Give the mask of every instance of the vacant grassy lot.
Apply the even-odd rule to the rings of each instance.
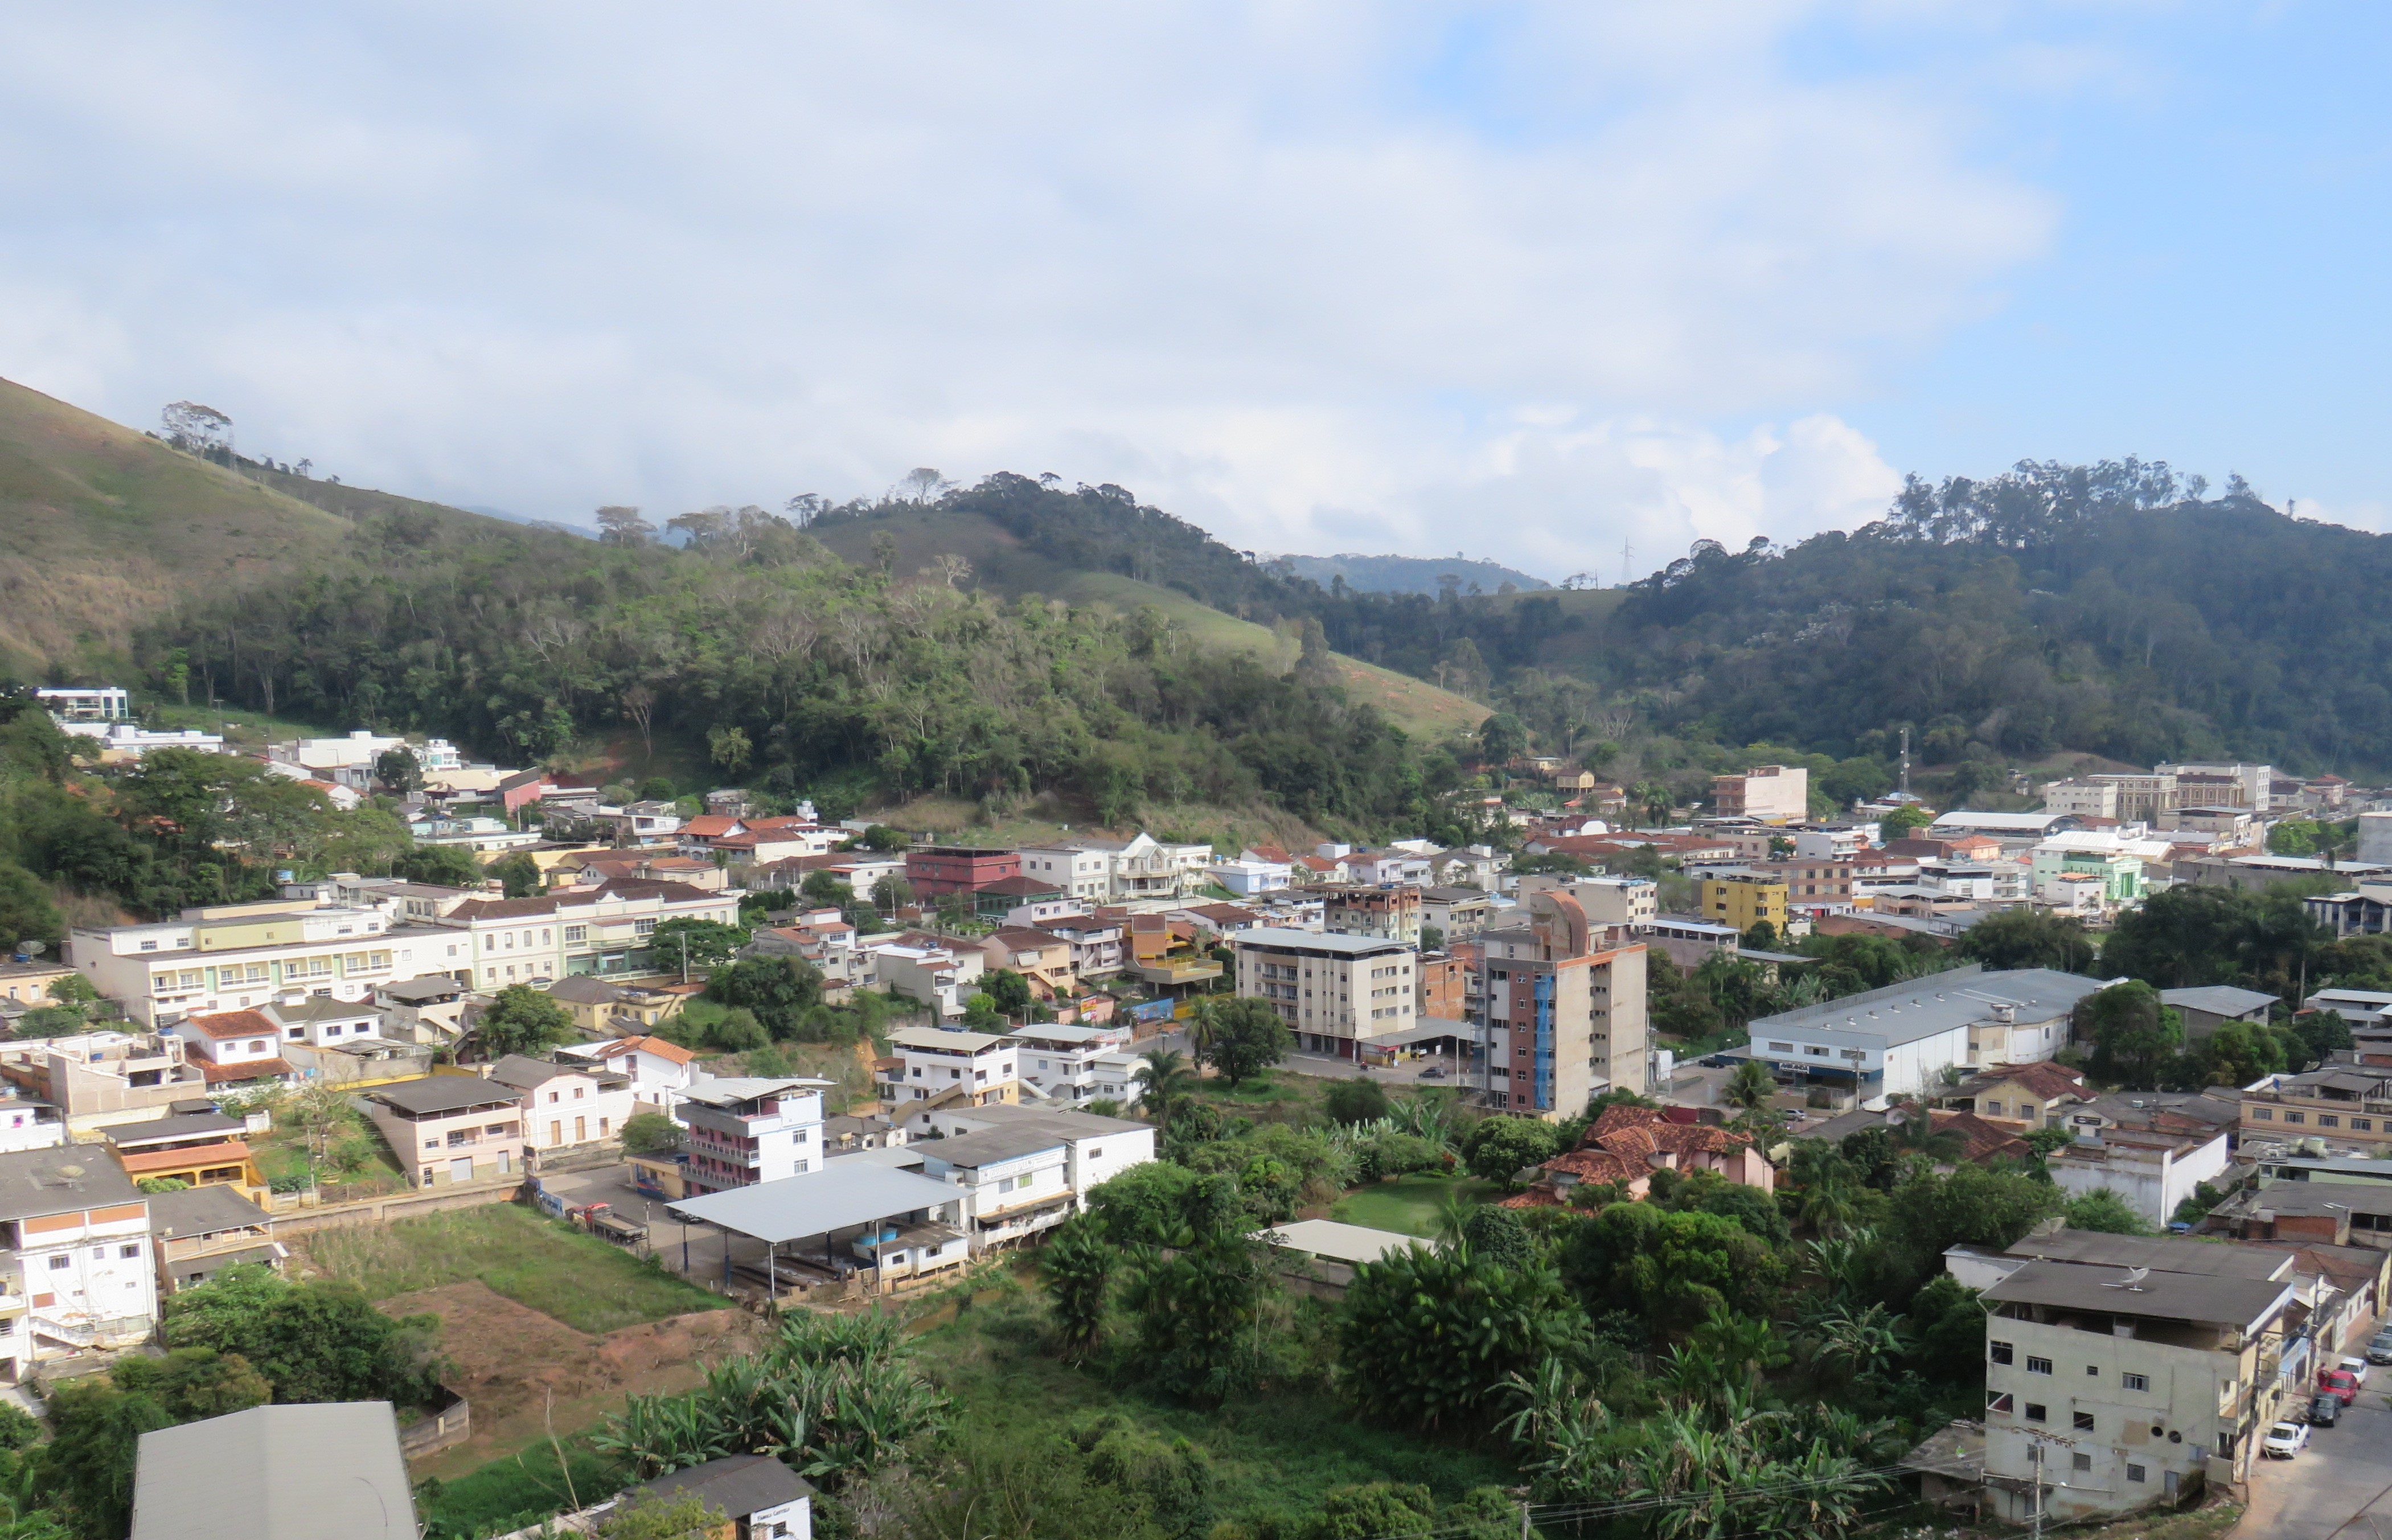
[[[1440,1207],[1453,1196],[1474,1204],[1490,1200],[1500,1193],[1496,1184],[1477,1179],[1413,1174],[1396,1178],[1352,1192],[1332,1206],[1330,1217],[1338,1222],[1425,1237],[1434,1237],[1438,1229]]]
[[[562,1437],[557,1447],[542,1442],[450,1481],[426,1480],[417,1491],[425,1540],[466,1540],[535,1523],[552,1515],[612,1497],[629,1478],[588,1447],[586,1433]],[[556,1454],[560,1446],[565,1457],[561,1466]]]
[[[580,1331],[595,1334],[696,1311],[725,1308],[728,1301],[644,1263],[607,1242],[517,1204],[494,1204],[373,1227],[324,1232],[303,1238],[307,1258],[318,1272],[358,1284],[370,1299],[378,1300],[477,1278],[495,1292]]]

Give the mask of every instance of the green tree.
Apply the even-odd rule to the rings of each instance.
[[[473,854],[456,846],[427,846],[409,849],[396,861],[396,874],[415,882],[448,887],[475,888],[486,879],[486,874]]]
[[[55,1435],[40,1457],[40,1476],[49,1496],[71,1519],[77,1530],[91,1540],[119,1540],[130,1532],[134,1478],[140,1434],[173,1425],[174,1417],[151,1396],[127,1393],[106,1380],[88,1379],[58,1386],[48,1400],[47,1414]]]
[[[1935,816],[1932,811],[1916,804],[1908,804],[1895,809],[1881,818],[1879,823],[1881,837],[1888,841],[1909,838],[1915,830],[1932,824]]]
[[[1979,921],[1961,936],[1952,948],[1958,957],[1982,964],[1988,971],[2041,968],[2074,973],[2087,973],[2095,964],[2095,940],[2078,918],[2023,907],[2000,911]]]
[[[708,736],[710,760],[734,780],[744,773],[752,757],[752,746],[744,729],[736,726],[718,726],[709,730]]]
[[[717,969],[707,981],[707,999],[750,1011],[776,1042],[797,1038],[808,1012],[822,1003],[822,977],[817,970],[795,956],[766,956],[746,959]]]
[[[998,1011],[1008,1016],[1025,1017],[1031,1007],[1033,996],[1028,979],[1012,969],[999,968],[984,977],[983,989]]]
[[[2249,896],[2233,889],[2187,884],[2159,890],[2120,915],[2101,952],[2101,972],[2142,981],[2156,990],[2231,982],[2237,953],[2255,905]]]
[[[897,910],[918,902],[918,897],[912,884],[901,875],[890,874],[878,879],[871,887],[870,896],[872,903],[883,912],[893,912]]]
[[[63,935],[63,922],[44,883],[15,862],[0,859],[0,951],[11,951],[28,939],[54,945]]]
[[[1147,1052],[1133,1076],[1140,1089],[1140,1106],[1161,1128],[1169,1129],[1175,1115],[1194,1094],[1198,1078],[1177,1050],[1159,1049]]]
[[[1229,1223],[1178,1233],[1172,1254],[1150,1253],[1131,1273],[1123,1298],[1138,1320],[1134,1361],[1165,1394],[1215,1406],[1251,1381],[1257,1369],[1255,1319],[1275,1286],[1259,1245],[1241,1234],[1246,1216],[1239,1210]]]
[[[1774,1077],[1767,1064],[1758,1059],[1748,1058],[1740,1063],[1729,1078],[1722,1090],[1723,1099],[1730,1105],[1748,1113],[1771,1106],[1778,1090]]]
[[[110,1371],[110,1378],[120,1389],[154,1399],[177,1422],[223,1416],[270,1402],[273,1392],[266,1378],[240,1355],[201,1347],[174,1348],[162,1358],[130,1357],[120,1361]]]
[[[1776,949],[1780,939],[1776,926],[1771,922],[1765,920],[1757,922],[1743,936],[1740,942],[1744,947],[1760,951],[1772,951]]]
[[[1373,1122],[1391,1114],[1391,1105],[1385,1092],[1377,1081],[1357,1077],[1333,1081],[1323,1096],[1322,1110],[1333,1122],[1349,1125]]]
[[[505,897],[512,899],[536,897],[544,891],[545,879],[537,862],[526,852],[517,851],[500,859],[487,869],[487,876],[502,883]]]
[[[1292,1036],[1269,1003],[1254,998],[1230,998],[1212,1001],[1212,1040],[1207,1058],[1234,1087],[1280,1063],[1293,1046]]]
[[[1497,712],[1481,722],[1478,731],[1478,749],[1485,762],[1500,766],[1524,756],[1529,747],[1527,729],[1518,717],[1509,712]]]
[[[2178,1013],[2163,1005],[2158,990],[2138,978],[2097,990],[2084,1003],[2085,1019],[2094,1044],[2090,1067],[2094,1075],[2105,1081],[2138,1090],[2158,1090],[2166,1070],[2182,1047],[2182,1030]]]
[[[536,1055],[551,1046],[572,1041],[576,1034],[570,1014],[548,995],[527,985],[519,984],[503,987],[472,1029],[472,1038],[485,1058],[495,1060],[510,1055]]]
[[[649,951],[656,967],[668,969],[682,967],[711,969],[728,964],[749,939],[749,932],[741,927],[702,918],[678,917],[659,922],[650,938]]]
[[[404,796],[421,789],[423,782],[420,761],[410,747],[402,744],[383,752],[375,760],[375,780],[396,796]]]
[[[1107,1221],[1094,1214],[1074,1215],[1059,1227],[1040,1254],[1041,1270],[1046,1281],[1050,1306],[1060,1336],[1071,1354],[1083,1357],[1098,1344],[1106,1320],[1112,1283],[1122,1254],[1107,1236]]]
[[[2130,1236],[2150,1236],[2155,1229],[2132,1209],[2124,1197],[2112,1190],[2103,1187],[2067,1199],[2063,1211],[2069,1229]]]
[[[1558,1133],[1552,1125],[1534,1119],[1510,1115],[1499,1115],[1480,1119],[1464,1136],[1461,1150],[1465,1166],[1476,1177],[1502,1184],[1506,1192],[1520,1190],[1519,1172],[1554,1158],[1558,1151]]]
[[[1785,1276],[1785,1265],[1774,1250],[1732,1218],[1703,1212],[1673,1211],[1650,1203],[1615,1203],[1578,1221],[1565,1235],[1560,1254],[1560,1272],[1593,1318],[1617,1311],[1633,1314],[1661,1334],[1690,1329],[1717,1310],[1748,1316],[1765,1315]]]
[[[1137,1164],[1100,1184],[1089,1195],[1090,1213],[1101,1223],[1104,1236],[1118,1247],[1161,1244],[1187,1223],[1192,1192],[1203,1179],[1188,1167],[1170,1161],[1157,1160]]]
[[[682,1127],[666,1114],[658,1112],[635,1113],[624,1121],[621,1132],[622,1143],[627,1154],[652,1155],[671,1153],[680,1149],[682,1140]]]

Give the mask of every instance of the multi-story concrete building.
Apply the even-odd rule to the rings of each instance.
[[[2337,938],[2363,935],[2385,935],[2392,925],[2392,874],[2369,874],[2352,889],[2304,899],[2304,908],[2310,918],[2328,928]]]
[[[129,692],[120,687],[78,688],[63,687],[38,688],[34,693],[51,714],[63,721],[118,721],[131,719]]]
[[[812,1078],[748,1078],[700,1080],[682,1094],[673,1113],[685,1129],[684,1150],[689,1157],[683,1175],[692,1194],[718,1192],[818,1171],[823,1163],[824,1094],[833,1083]]]
[[[2029,1261],[1983,1290],[1988,1360],[1984,1466],[1987,1495],[1998,1517],[2018,1523],[2040,1515],[2062,1522],[2178,1498],[2201,1481],[2221,1485],[2247,1478],[2259,1456],[2258,1444],[2283,1401],[2289,1313],[2299,1293],[2279,1253],[2188,1242],[2181,1253],[2137,1269],[2044,1260]]]
[[[877,976],[890,994],[909,999],[935,1013],[942,1021],[960,1018],[971,995],[978,991],[987,968],[986,956],[978,947],[890,943],[870,947]]]
[[[436,928],[462,933],[450,944],[462,944],[462,956],[434,966],[485,990],[583,975],[609,977],[678,968],[679,953],[656,950],[651,938],[660,923],[677,918],[736,924],[741,889],[707,890],[670,882],[617,880],[588,889],[561,889],[535,899],[474,900],[460,906],[439,920]]]
[[[70,1134],[80,1134],[110,1123],[163,1113],[176,1101],[204,1096],[208,1089],[199,1066],[185,1063],[183,1040],[167,1034],[131,1034],[110,1030],[0,1045],[0,1077],[11,1081],[20,1094],[54,1108]]]
[[[1032,1025],[1006,1035],[1019,1049],[1018,1064],[1020,1081],[1052,1101],[1070,1107],[1098,1099],[1112,1099],[1124,1106],[1135,1106],[1141,1094],[1129,1065],[1136,1061],[1126,1051],[1133,1036],[1126,1022],[1101,1026]]]
[[[2269,807],[2275,773],[2271,766],[2242,764],[2163,764],[2155,767],[2156,775],[2173,777],[2176,783],[2176,805],[2178,809],[2200,808],[2234,808],[2264,815]]]
[[[2107,1188],[2114,1193],[2155,1229],[2174,1220],[2178,1206],[2194,1195],[2199,1184],[2217,1178],[2228,1168],[2230,1127],[2191,1133],[2114,1128],[2102,1129],[2048,1155],[2046,1165],[2056,1186],[2078,1197]]]
[[[1027,925],[1002,925],[981,941],[984,966],[987,970],[1008,969],[1021,976],[1028,983],[1034,997],[1049,1000],[1073,993],[1079,986],[1072,966],[1071,943],[1048,931]]]
[[[1789,915],[1789,894],[1785,881],[1752,871],[1737,871],[1705,877],[1698,886],[1698,899],[1703,918],[1742,933],[1765,921],[1783,936]]]
[[[906,852],[904,876],[919,899],[930,899],[955,894],[968,894],[997,879],[1023,875],[1026,853],[990,848],[932,846],[916,848]],[[1053,878],[1053,872],[1038,871],[1029,874]]]
[[[1721,817],[1746,817],[1771,822],[1799,822],[1809,817],[1807,768],[1759,765],[1741,774],[1718,776],[1713,779],[1714,811]]]
[[[1008,1037],[928,1028],[907,1028],[892,1035],[893,1055],[879,1062],[883,1078],[882,1097],[892,1118],[910,1119],[914,1114],[948,1106],[979,1106],[1019,1102],[1020,1043]]]
[[[158,1309],[148,1202],[110,1153],[95,1146],[73,1145],[0,1154],[0,1363],[9,1382],[20,1381],[33,1365],[89,1350],[125,1348],[145,1342],[156,1329]]]
[[[1072,968],[1076,978],[1084,981],[1118,973],[1125,964],[1125,926],[1121,921],[1083,913],[1062,915],[1036,922],[1036,927],[1066,941],[1071,947]]]
[[[2046,783],[2040,789],[2046,810],[2074,815],[2115,820],[2119,818],[2120,788],[2113,778],[2067,778]]]
[[[1485,981],[1483,995],[1488,1045],[1483,1089],[1491,1106],[1514,1113],[1552,1119],[1578,1115],[1596,1093],[1617,1086],[1643,1094],[1650,1089],[1645,947],[1641,943],[1599,948],[1582,908],[1568,894],[1548,891],[1530,897],[1528,925],[1483,932]]]
[[[71,932],[68,957],[102,994],[124,1003],[130,1017],[144,1026],[161,1026],[189,1015],[247,1010],[275,1000],[317,995],[348,1001],[365,998],[381,983],[468,965],[462,938],[439,926],[395,924],[377,909],[318,906],[306,899],[184,911],[176,921]]]
[[[1574,879],[1541,875],[1520,877],[1515,896],[1525,904],[1537,891],[1564,891],[1578,901],[1591,926],[1599,929],[1622,926],[1641,927],[1658,918],[1658,886],[1648,878],[1628,876],[1602,876]]]
[[[267,1188],[247,1140],[247,1121],[211,1111],[193,1111],[137,1122],[111,1124],[101,1130],[104,1140],[129,1177],[137,1183],[148,1180],[181,1181],[190,1188],[223,1185],[244,1197],[262,1197]]]
[[[274,1218],[233,1186],[220,1184],[148,1195],[160,1293],[169,1295],[205,1284],[226,1266],[251,1262],[280,1272],[287,1251],[273,1239]]]
[[[600,1065],[570,1060],[556,1062],[511,1054],[493,1067],[488,1079],[520,1092],[525,1111],[526,1149],[547,1158],[602,1147],[619,1147],[622,1126],[635,1109],[630,1078]]]
[[[1209,845],[1163,844],[1143,832],[1125,841],[1075,836],[1039,846],[1024,846],[1020,852],[1020,874],[1047,882],[1075,899],[1092,902],[1122,903],[1144,899],[1176,899],[1202,884],[1214,857]]]
[[[1498,912],[1495,899],[1489,894],[1476,887],[1439,886],[1421,891],[1421,925],[1437,930],[1442,944],[1474,938]]]
[[[472,1074],[443,1074],[374,1088],[365,1094],[366,1110],[414,1185],[425,1188],[516,1178],[522,1170],[525,1116],[523,1093],[516,1087]]]
[[[1415,886],[1332,886],[1322,890],[1324,928],[1330,934],[1357,936],[1415,943],[1419,942],[1423,911],[1423,891]]]
[[[2241,1138],[2246,1141],[2268,1138],[2294,1142],[2312,1135],[2378,1149],[2392,1146],[2392,1068],[2372,1066],[2332,1066],[2301,1074],[2278,1074],[2263,1078],[2242,1092]]]
[[[1417,953],[1410,944],[1375,937],[1322,934],[1263,927],[1230,938],[1236,958],[1236,991],[1241,997],[1268,1000],[1294,1034],[1303,1052],[1355,1058],[1361,1044],[1409,1030],[1417,1021]]]
[[[907,1145],[923,1159],[925,1174],[962,1189],[963,1223],[975,1252],[1022,1239],[1058,1224],[1085,1207],[1087,1192],[1121,1171],[1152,1158],[1154,1131],[1150,1125],[1081,1113],[1046,1113],[1018,1108],[1021,1115],[998,1120],[994,1126]]]
[[[1462,1021],[1471,1019],[1467,1014],[1475,997],[1469,980],[1477,964],[1445,951],[1424,952],[1416,959],[1418,1017],[1423,1020],[1435,1019]]]

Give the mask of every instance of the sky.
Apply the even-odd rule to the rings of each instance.
[[[1123,486],[1250,550],[1488,556],[1550,578],[1649,572],[1700,538],[1790,540],[1877,517],[1907,473],[1987,475],[2021,459],[2160,459],[2334,521],[2392,530],[2382,432],[2392,98],[2381,86],[2392,7],[2308,0],[1579,0],[1569,4],[1287,3],[652,6],[525,4],[14,6],[0,62],[0,374],[138,427],[186,397],[226,411],[244,449],[410,495],[579,524],[604,502],[649,511],[878,494],[921,464],[965,482],[1001,469]]]

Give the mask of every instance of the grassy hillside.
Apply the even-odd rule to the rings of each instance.
[[[1252,654],[1278,671],[1293,666],[1301,647],[1293,625],[1268,626],[1228,615],[1175,589],[1113,572],[1062,568],[981,513],[927,508],[827,524],[816,531],[823,543],[842,559],[861,565],[876,563],[875,538],[884,534],[896,543],[893,569],[900,576],[928,569],[941,555],[957,555],[971,564],[976,584],[1012,598],[1032,592],[1128,615],[1151,605],[1205,647]],[[1475,728],[1489,708],[1418,679],[1341,654],[1332,654],[1338,679],[1354,702],[1373,705],[1410,735],[1431,741]]]
[[[95,679],[125,654],[133,630],[189,596],[255,587],[338,551],[349,527],[344,520],[147,436],[13,382],[0,381],[0,669]]]

